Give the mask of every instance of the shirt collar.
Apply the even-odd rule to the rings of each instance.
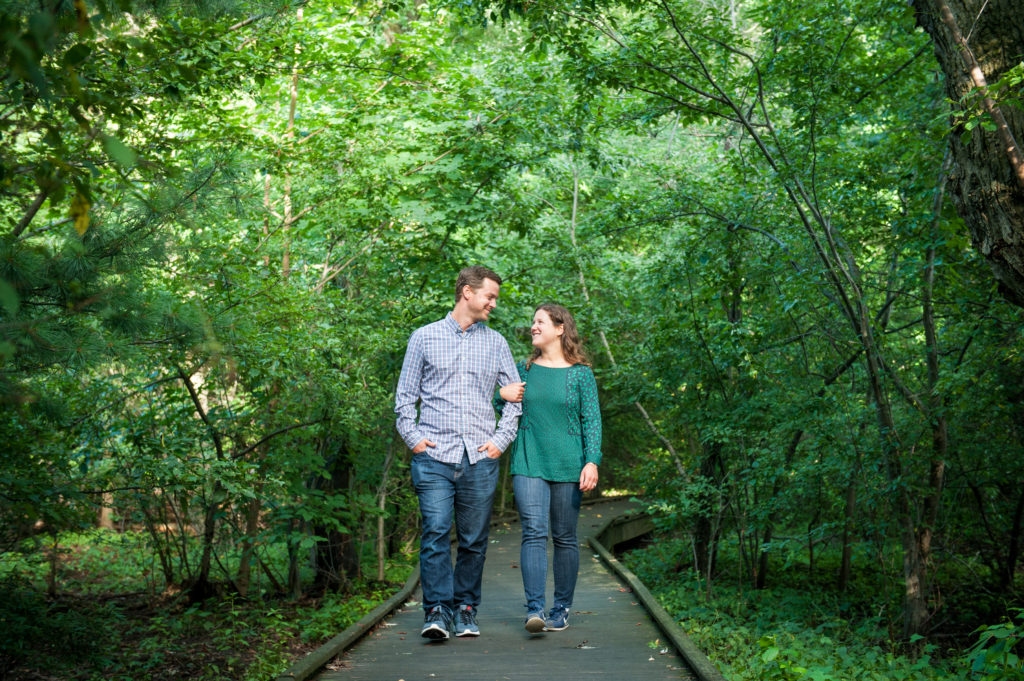
[[[445,321],[450,329],[455,333],[471,333],[476,331],[482,324],[482,322],[476,322],[463,331],[462,327],[458,323],[454,318],[452,313],[450,312],[445,316]]]

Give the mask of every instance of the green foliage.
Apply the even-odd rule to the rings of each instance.
[[[111,643],[107,628],[100,623],[113,615],[109,608],[101,607],[83,610],[68,608],[59,603],[49,602],[42,593],[17,577],[4,577],[0,581],[0,619],[5,633],[0,642],[0,670],[5,676],[27,661],[44,656],[49,659],[58,655],[93,663],[101,661]]]
[[[786,585],[763,591],[751,591],[740,584],[718,583],[710,600],[701,596],[702,584],[689,571],[678,573],[673,568],[688,552],[684,543],[664,537],[649,547],[628,553],[626,563],[642,579],[700,649],[705,650],[727,678],[741,680],[851,679],[877,681],[901,680],[916,681],[962,678],[949,659],[942,657],[934,644],[925,645],[918,656],[903,653],[889,645],[885,622],[863,614],[877,607],[873,585],[865,582],[846,594],[835,594],[807,577],[806,566],[798,565],[784,567]],[[731,563],[736,560],[733,546],[723,560]],[[868,572],[867,565],[860,565],[858,570]]]
[[[984,625],[978,629],[978,641],[968,649],[963,657],[963,664],[969,668],[969,678],[990,681],[1010,680],[1024,678],[1024,662],[1015,650],[1024,635],[1024,612],[1017,609],[1015,618],[995,625]]]
[[[996,131],[996,124],[986,109],[984,102],[988,98],[995,106],[1019,109],[1024,105],[1024,61],[1005,72],[985,89],[972,89],[959,101],[955,103],[950,118],[951,128],[963,136],[969,135],[970,131],[979,126],[987,131]]]
[[[95,530],[60,536],[60,545],[65,547],[59,579],[66,595],[47,600],[39,586],[47,580],[46,567],[30,565],[33,555],[4,554],[0,559],[0,619],[7,634],[0,644],[0,668],[7,674],[41,664],[69,679],[150,679],[176,677],[263,679],[278,673],[290,664],[299,641],[318,643],[338,633],[385,600],[405,581],[412,566],[405,562],[389,563],[385,583],[359,581],[346,594],[328,594],[324,599],[295,604],[243,599],[229,595],[190,605],[168,593],[157,602],[146,603],[138,593],[153,593],[156,568],[144,535]],[[281,551],[269,554],[266,560],[282,570],[288,557]],[[239,555],[225,555],[225,564],[236,567]]]
[[[390,596],[391,588],[372,587],[362,591],[357,595],[344,597],[334,594],[329,595],[320,603],[318,608],[302,624],[301,638],[306,641],[316,642],[326,640],[358,621]]]
[[[182,611],[157,615],[148,621],[142,630],[128,633],[139,637],[135,653],[126,660],[115,662],[102,672],[113,678],[160,678],[170,672],[209,680],[227,678],[252,679],[267,678],[288,662],[280,647],[282,641],[294,635],[294,625],[288,621],[287,614],[274,609],[258,610],[249,605],[227,599],[210,607],[193,606]],[[205,653],[196,660],[188,660],[189,641],[204,641]]]

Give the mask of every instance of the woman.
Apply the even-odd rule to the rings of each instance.
[[[555,304],[543,304],[536,309],[531,329],[533,352],[527,360],[517,364],[523,383],[504,386],[500,392],[503,400],[524,403],[517,436],[512,446],[511,470],[514,494],[522,525],[521,567],[527,604],[526,630],[532,633],[564,630],[568,625],[579,565],[579,551],[576,531],[582,493],[594,489],[598,480],[598,469],[601,459],[601,420],[594,374],[584,353],[573,317],[566,308]],[[554,603],[545,616],[545,591],[547,564],[547,542],[549,527],[553,543]]]

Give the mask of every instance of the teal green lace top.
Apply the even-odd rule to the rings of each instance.
[[[579,364],[564,368],[551,368],[533,363],[528,371],[523,361],[517,365],[521,378],[526,384],[516,439],[511,446],[511,474],[543,478],[552,482],[578,482],[583,466],[587,463],[600,464],[602,429],[596,382],[591,367]]]

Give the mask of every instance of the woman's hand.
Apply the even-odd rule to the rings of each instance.
[[[580,488],[582,492],[590,491],[596,487],[598,480],[598,468],[596,464],[592,463],[587,463],[582,470],[580,477]]]
[[[499,393],[502,399],[508,402],[520,402],[522,401],[525,389],[525,382],[518,382],[509,384],[500,388]]]

